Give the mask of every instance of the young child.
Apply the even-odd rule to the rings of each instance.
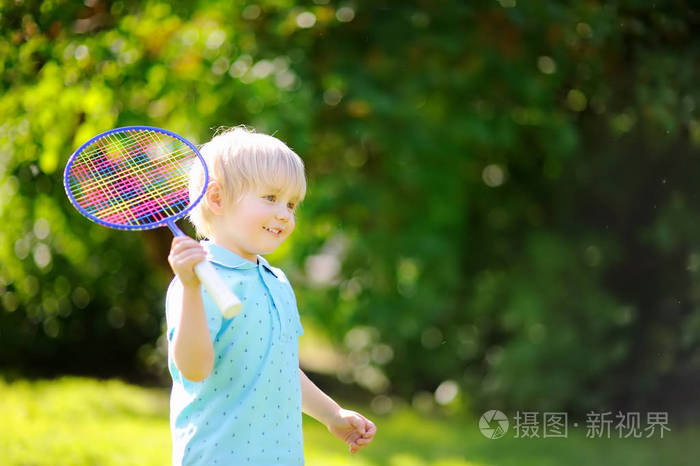
[[[303,161],[279,139],[238,127],[219,134],[201,148],[210,172],[210,181],[205,195],[190,216],[198,234],[207,239],[201,243],[186,237],[175,237],[168,260],[176,276],[168,288],[166,304],[169,368],[173,380],[170,421],[172,434],[174,465],[303,465],[302,411],[323,423],[335,435],[347,443],[352,454],[372,441],[377,429],[372,422],[356,412],[343,409],[309,380],[298,366],[298,338],[303,333],[292,288],[283,272],[259,255],[271,253],[287,239],[295,227],[294,209],[305,196],[306,186]],[[194,264],[209,259],[223,279],[243,302],[243,310],[232,319],[224,319],[209,295],[202,288],[193,270]],[[189,192],[200,193],[204,177],[201,172],[192,172]]]

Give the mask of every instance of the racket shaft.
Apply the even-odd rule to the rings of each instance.
[[[218,274],[213,266],[210,262],[205,260],[195,265],[194,269],[197,276],[207,291],[211,296],[221,311],[224,318],[229,319],[238,314],[242,309],[242,303],[228,287]]]

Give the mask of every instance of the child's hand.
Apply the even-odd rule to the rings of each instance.
[[[369,420],[360,414],[351,410],[340,409],[334,420],[327,426],[330,432],[348,444],[350,453],[355,453],[372,441],[376,431],[376,426]]]
[[[169,256],[168,261],[174,273],[178,276],[185,287],[198,287],[200,282],[194,271],[194,266],[198,263],[206,259],[207,254],[203,246],[198,242],[186,236],[178,236],[173,239]]]

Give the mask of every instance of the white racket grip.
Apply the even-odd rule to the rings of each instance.
[[[230,290],[209,261],[205,260],[194,265],[195,272],[200,281],[211,296],[221,311],[224,318],[229,319],[238,314],[242,309],[242,303],[234,293]]]

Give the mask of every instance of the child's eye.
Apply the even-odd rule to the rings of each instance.
[[[271,202],[275,202],[276,200],[276,196],[274,195],[267,195],[263,196],[263,198]]]
[[[294,210],[296,206],[296,204],[292,202],[291,202],[287,204],[287,206],[290,210]]]

